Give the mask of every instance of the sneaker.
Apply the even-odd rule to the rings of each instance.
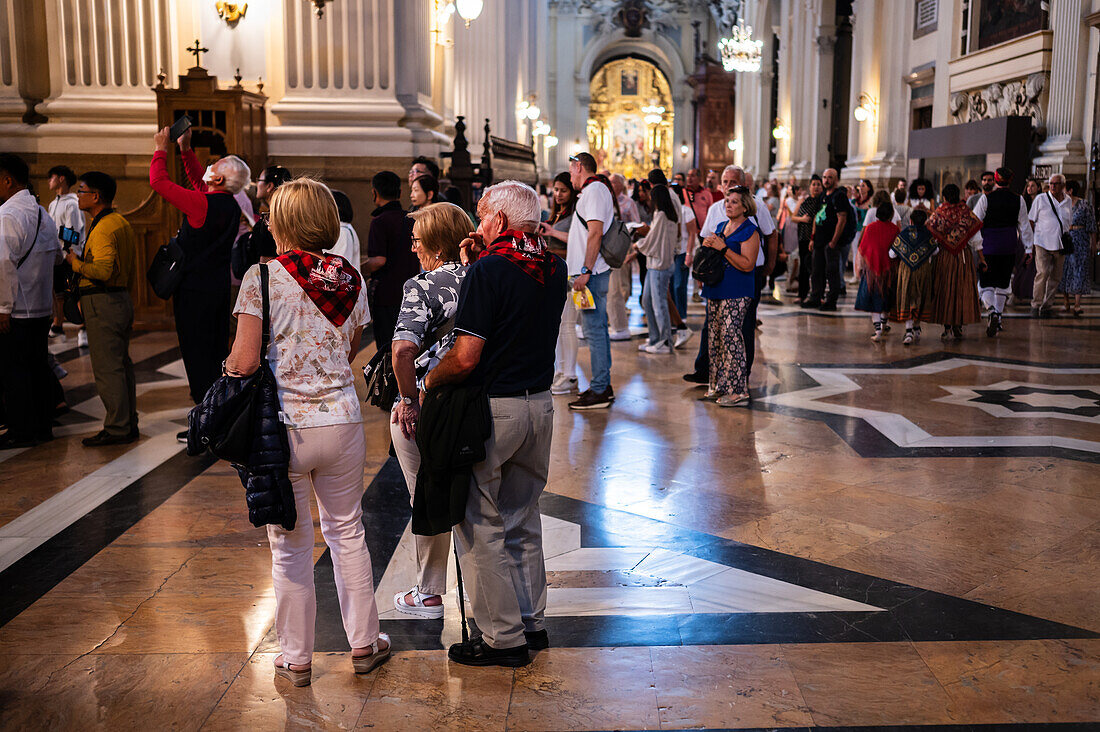
[[[627,341],[632,339],[632,335],[628,327],[622,330],[609,333],[609,339],[612,341]]]
[[[673,354],[673,347],[667,342],[662,343],[658,343],[645,346],[644,351],[650,354]]]
[[[915,335],[913,329],[906,329],[906,331],[902,342],[904,346],[912,345],[915,339]]]
[[[490,646],[480,637],[463,643],[457,643],[451,646],[448,651],[448,658],[455,663],[471,666],[488,666],[521,667],[530,664],[529,647],[527,643],[511,648],[496,649]]]
[[[585,340],[584,330],[582,326],[578,324],[576,327],[576,335],[579,340]]]
[[[575,377],[567,377],[562,374],[559,378],[555,379],[551,386],[550,391],[552,395],[560,395],[572,393],[578,391],[578,379]]]
[[[1002,330],[1001,318],[1000,314],[994,311],[990,313],[988,326],[986,330],[987,337],[995,337],[997,333]]]
[[[530,651],[537,651],[546,649],[550,647],[547,630],[543,629],[538,631],[524,631],[524,636]]]
[[[749,401],[750,395],[746,393],[744,394],[726,394],[718,397],[715,403],[721,407],[734,407]]]
[[[885,333],[884,332],[883,324],[880,322],[876,322],[874,325],[874,332],[870,339],[874,342],[880,342],[883,338]]]
[[[397,611],[404,614],[421,618],[434,619],[442,618],[444,614],[443,604],[429,606],[424,604],[423,599],[431,596],[423,595],[416,586],[407,591],[394,595],[394,606]],[[406,599],[410,594],[414,598],[410,604]]]
[[[837,311],[837,305],[835,301],[828,301],[821,304],[818,310],[821,312],[833,312]]]
[[[704,385],[709,383],[709,375],[692,372],[693,373],[684,374],[682,378],[686,382],[694,384]]]
[[[605,392],[599,393],[595,393],[590,389],[580,394],[578,399],[568,404],[569,408],[575,410],[584,410],[605,409],[610,407],[613,400],[612,390],[610,386]]]
[[[63,338],[65,337],[63,326],[51,325],[49,333],[49,339],[59,338]]]
[[[694,337],[694,331],[688,327],[681,328],[675,332],[673,347],[676,348],[680,348]]]
[[[649,345],[648,341],[643,341],[643,342],[639,344],[637,350],[640,352],[645,352],[647,349]]]
[[[78,348],[88,348],[88,339],[86,330],[82,328],[78,332],[77,338],[77,342]]]
[[[95,435],[82,440],[82,444],[86,447],[96,447],[120,444],[128,444],[134,442],[138,437],[137,433],[132,431],[123,436],[113,435],[104,430],[102,430]]]

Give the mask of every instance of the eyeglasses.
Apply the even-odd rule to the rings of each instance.
[[[91,189],[79,188],[75,191],[75,195],[79,196],[88,194],[92,192]]]
[[[421,238],[413,236],[412,238],[411,236],[411,242],[414,246],[418,246],[421,242]]]

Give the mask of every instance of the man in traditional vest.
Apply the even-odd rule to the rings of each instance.
[[[1018,247],[1021,241],[1027,249],[1031,248],[1032,231],[1028,219],[1028,210],[1023,198],[1009,189],[1013,174],[1010,169],[1002,167],[994,172],[994,188],[979,199],[974,210],[975,215],[983,221],[982,236],[984,257],[987,265],[979,270],[979,288],[982,304],[990,310],[986,336],[993,337],[1002,329],[1003,311],[1011,291],[1011,278],[1015,266]]]

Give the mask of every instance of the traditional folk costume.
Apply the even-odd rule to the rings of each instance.
[[[863,229],[858,248],[859,253],[862,258],[861,278],[855,304],[855,309],[871,313],[874,332],[872,339],[877,342],[883,337],[887,313],[890,309],[893,297],[893,272],[889,254],[891,246],[900,233],[898,228],[893,222],[876,220]]]
[[[996,182],[998,186],[978,203],[974,211],[976,216],[983,220],[982,233],[982,248],[986,266],[979,274],[980,295],[982,304],[990,310],[987,335],[991,337],[1002,329],[1002,315],[1011,291],[1012,278],[1019,254],[1025,246],[1030,247],[1032,232],[1028,218],[1028,210],[1022,197],[1005,187],[1008,181],[998,178]]]
[[[910,345],[920,337],[920,322],[929,320],[932,316],[933,290],[935,277],[934,256],[939,250],[927,227],[911,225],[902,230],[891,245],[889,256],[899,261],[895,286],[895,293],[892,317],[898,321],[904,321],[906,329],[903,344]]]
[[[944,340],[952,333],[957,340],[963,336],[961,326],[981,321],[977,291],[977,285],[971,248],[980,251],[982,245],[981,222],[963,201],[956,204],[942,203],[929,218],[926,225],[929,232],[941,249],[935,259],[935,279],[932,321],[944,325]]]

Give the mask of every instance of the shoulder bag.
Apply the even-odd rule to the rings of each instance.
[[[1058,224],[1063,253],[1066,255],[1072,254],[1074,250],[1074,244],[1071,233],[1065,231],[1059,214],[1055,205],[1052,195],[1048,192],[1046,197],[1051,208],[1052,213]]]
[[[217,457],[234,464],[247,465],[251,457],[256,416],[261,410],[261,402],[264,397],[263,382],[269,379],[274,383],[274,375],[267,360],[270,337],[269,273],[267,265],[260,266],[262,301],[262,336],[259,367],[255,373],[243,378],[224,374],[215,381],[200,404],[193,408],[188,416],[188,454],[194,456],[208,450]]]
[[[696,247],[692,267],[692,277],[707,286],[714,287],[720,284],[723,280],[727,263],[723,251],[707,246]],[[724,222],[716,234],[724,238]]]
[[[611,226],[603,235],[601,241],[600,254],[610,268],[621,268],[629,252],[632,239],[630,232],[619,217],[613,216]],[[576,212],[575,214],[587,231],[588,222]]]
[[[166,300],[170,299],[178,288],[184,275],[186,260],[186,255],[176,237],[172,237],[169,241],[158,249],[147,271],[147,278],[155,294],[160,298]]]
[[[392,351],[388,349],[384,351],[378,351],[363,368],[363,372],[367,387],[367,397],[365,401],[387,413],[391,411],[397,399],[399,391],[392,363]],[[452,316],[442,323],[429,334],[418,351],[417,358],[449,334],[453,329],[456,316]]]

